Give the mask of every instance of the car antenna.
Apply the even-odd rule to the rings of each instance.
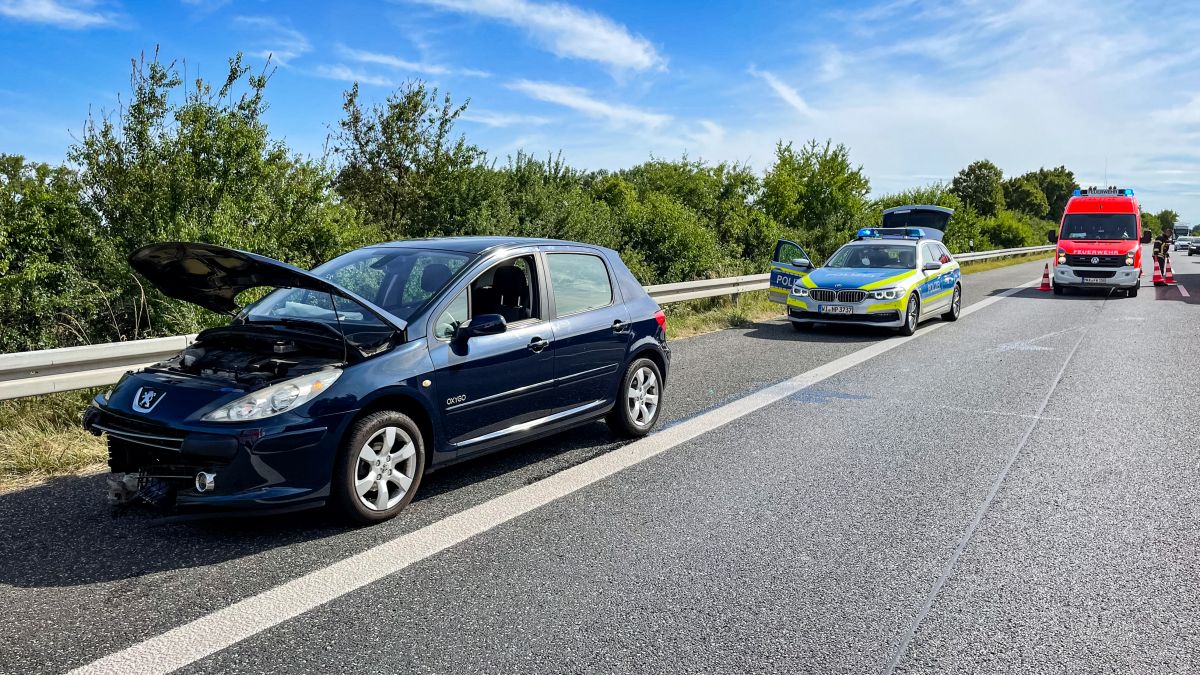
[[[331,290],[328,293],[330,298],[331,304],[339,332],[342,336],[343,346],[343,358],[342,363],[345,364],[348,360],[348,352],[347,337],[343,329],[340,318],[340,314],[337,309],[335,297]]]

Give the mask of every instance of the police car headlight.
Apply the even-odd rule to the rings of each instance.
[[[342,371],[337,369],[329,369],[291,379],[249,394],[202,417],[203,421],[223,422],[236,422],[254,420],[276,415],[298,406],[314,398],[329,388],[338,378]]]
[[[797,285],[792,288],[792,293],[798,297],[809,297],[809,291],[808,289],[798,285]]]
[[[896,300],[904,296],[904,290],[899,288],[887,288],[870,291],[870,298],[877,300]]]

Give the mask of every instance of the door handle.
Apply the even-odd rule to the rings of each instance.
[[[550,343],[546,340],[535,336],[527,346],[529,350],[535,353],[538,353],[545,349]]]
[[[629,329],[631,324],[628,322],[623,322],[619,319],[614,321],[612,325],[612,329],[614,333],[624,333]]]

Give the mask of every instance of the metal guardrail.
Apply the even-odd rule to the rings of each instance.
[[[105,385],[115,383],[123,373],[161,361],[174,355],[196,339],[194,334],[178,336],[8,354],[0,354],[0,400],[10,399]],[[734,277],[647,286],[648,294],[661,304],[744,293],[769,288],[769,273]],[[962,262],[1002,258],[1053,250],[1052,245],[961,254],[954,257]]]

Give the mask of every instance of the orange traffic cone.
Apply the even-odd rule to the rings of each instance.
[[[1048,270],[1048,262],[1045,267],[1040,287],[1036,290],[1043,291],[1048,291],[1052,290],[1049,277]]]
[[[1153,257],[1153,272],[1152,283],[1157,286],[1165,284],[1162,276],[1160,268],[1157,261],[1157,257]]]
[[[1166,267],[1164,279],[1164,283],[1172,285],[1177,283],[1174,277],[1169,256],[1166,260]]]

